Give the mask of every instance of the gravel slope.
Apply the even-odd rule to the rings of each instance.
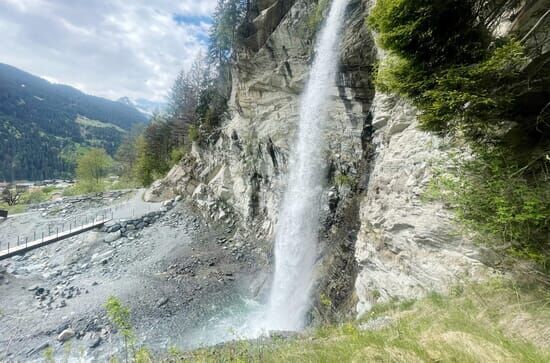
[[[226,309],[242,305],[243,298],[250,298],[259,291],[257,281],[263,281],[266,275],[265,266],[258,266],[256,261],[265,260],[265,252],[237,240],[231,227],[210,225],[198,217],[183,203],[178,203],[154,224],[127,237],[106,244],[103,239],[109,234],[94,231],[0,262],[0,277],[0,354],[0,361],[42,361],[45,349],[49,346],[59,358],[66,356],[81,360],[102,360],[114,354],[121,354],[121,339],[106,318],[103,305],[109,296],[116,296],[131,308],[133,324],[138,337],[138,345],[143,344],[152,350],[163,351],[172,344],[183,348],[210,342],[212,330],[201,339],[200,327],[225,313]],[[51,217],[44,217],[38,212],[5,221],[6,225],[0,225],[0,237],[12,230],[24,230],[50,221]],[[130,197],[117,216],[131,216],[137,205],[143,213],[160,204],[148,205],[141,201],[141,192]],[[63,344],[57,340],[58,335],[67,329],[74,330],[76,336]],[[214,335],[223,340],[231,334],[228,330]],[[88,210],[94,212],[97,206]]]

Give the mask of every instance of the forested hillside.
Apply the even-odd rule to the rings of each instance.
[[[25,179],[35,180],[40,179],[70,176],[74,169],[74,156],[80,148],[90,146],[101,147],[112,153],[116,150],[125,132],[137,124],[146,122],[147,117],[136,109],[125,104],[85,94],[69,86],[54,84],[8,65],[0,63],[0,180]]]

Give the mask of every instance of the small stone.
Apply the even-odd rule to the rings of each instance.
[[[111,243],[121,238],[122,234],[119,228],[116,232],[110,233],[104,238],[104,242],[107,243]]]
[[[102,340],[101,337],[98,336],[98,337],[92,340],[88,346],[90,349],[94,349],[98,347],[101,343]]]
[[[161,307],[167,303],[168,303],[169,299],[165,297],[166,298],[163,298],[157,301],[157,307]]]
[[[58,341],[63,342],[64,342],[74,337],[76,334],[74,330],[69,328],[60,333],[58,337],[57,338]]]

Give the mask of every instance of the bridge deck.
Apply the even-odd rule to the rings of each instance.
[[[101,219],[67,231],[63,231],[37,240],[13,246],[8,246],[8,249],[0,250],[0,260],[15,256],[15,255],[22,254],[31,250],[51,244],[91,230],[97,227],[101,227],[112,219]]]

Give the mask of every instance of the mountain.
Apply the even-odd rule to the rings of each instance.
[[[128,97],[121,97],[116,101],[132,107],[137,109],[141,112],[148,116],[152,116],[155,112],[161,112],[167,107],[166,103],[160,102],[151,101],[146,99],[140,98],[134,100]]]
[[[70,86],[55,84],[11,66],[0,63],[0,180],[12,180],[25,179],[34,180],[65,177],[71,176],[74,170],[75,154],[84,147],[103,147],[112,155],[120,143],[125,132],[131,129],[134,125],[147,122],[148,117],[134,107],[125,104],[86,94]]]

